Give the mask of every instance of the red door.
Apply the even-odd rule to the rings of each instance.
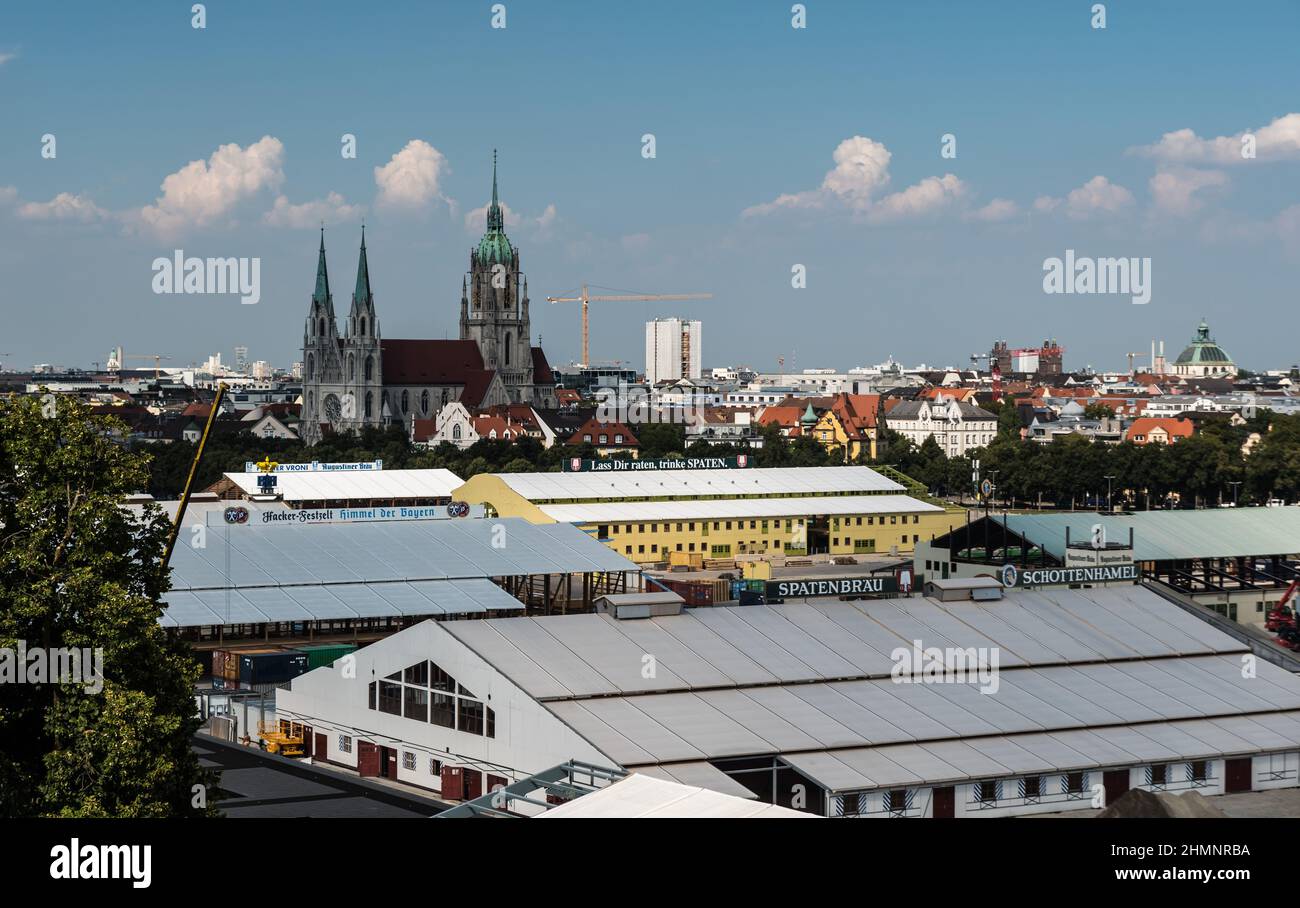
[[[1130,786],[1130,771],[1125,769],[1107,771],[1103,772],[1103,784],[1105,796],[1105,805],[1108,806],[1112,804],[1128,791]]]
[[[312,727],[308,726],[302,726],[301,731],[301,735],[303,743],[303,747],[306,757],[312,757],[314,740]]]
[[[498,775],[488,774],[486,779],[487,789],[489,793],[504,787],[509,784],[509,779]]]
[[[314,746],[312,756],[314,760],[328,761],[328,736],[317,732],[314,736]]]
[[[463,772],[464,786],[464,800],[468,801],[480,797],[483,793],[483,774],[477,770],[467,769]]]
[[[1248,791],[1252,790],[1252,758],[1225,759],[1225,793],[1231,793]]]
[[[380,773],[380,751],[378,746],[370,742],[364,741],[358,741],[358,772],[361,777],[378,777]]]
[[[387,778],[397,780],[397,749],[385,748],[387,759],[387,769],[384,775]]]
[[[444,764],[442,771],[441,793],[443,798],[453,800],[464,800],[464,780],[461,768]]]
[[[951,786],[933,789],[933,817],[938,818],[953,818],[955,814],[955,789]]]

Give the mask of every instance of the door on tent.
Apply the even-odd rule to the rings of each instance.
[[[1231,793],[1248,791],[1252,790],[1252,757],[1225,759],[1225,793]]]
[[[1105,796],[1105,805],[1111,805],[1130,789],[1130,771],[1125,769],[1107,771],[1103,772],[1103,784]]]
[[[380,775],[380,749],[376,744],[366,741],[358,741],[358,774],[363,777],[376,777]]]
[[[933,789],[933,817],[938,818],[953,818],[955,814],[955,788],[950,786]]]
[[[319,733],[315,733],[314,738],[314,746],[312,754],[314,760],[326,761],[328,758],[328,739],[327,735]]]

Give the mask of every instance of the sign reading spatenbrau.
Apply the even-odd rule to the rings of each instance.
[[[596,460],[577,458],[569,458],[564,461],[564,472],[629,472],[651,470],[743,469],[752,466],[752,461],[748,455],[738,455],[730,457],[687,457],[679,459],[605,460]]]
[[[893,576],[866,576],[862,577],[840,577],[820,579],[795,579],[767,581],[765,591],[767,599],[809,598],[871,595],[897,593],[899,589],[897,578]]]

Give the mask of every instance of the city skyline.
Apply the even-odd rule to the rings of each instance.
[[[300,358],[301,323],[312,289],[319,224],[340,286],[350,285],[363,218],[385,337],[452,338],[464,257],[482,232],[494,148],[499,148],[506,229],[526,260],[534,299],[534,337],[557,366],[579,357],[578,307],[543,303],[585,282],[649,293],[712,292],[708,303],[593,306],[592,359],[639,360],[645,321],[675,315],[708,323],[708,365],[847,369],[885,360],[960,366],[999,339],[1030,347],[1051,336],[1066,346],[1066,368],[1124,369],[1126,353],[1162,339],[1172,359],[1205,319],[1241,365],[1255,370],[1288,368],[1297,358],[1284,331],[1259,330],[1291,312],[1287,291],[1300,261],[1300,114],[1286,89],[1300,73],[1286,40],[1300,16],[1289,4],[1263,4],[1249,23],[1158,2],[1136,10],[1110,3],[1105,30],[1091,27],[1087,4],[1042,11],[1029,4],[944,12],[943,27],[921,27],[934,11],[900,6],[888,14],[810,4],[806,29],[792,29],[788,4],[757,10],[739,4],[619,11],[576,2],[549,16],[509,3],[507,28],[492,29],[488,7],[432,9],[400,4],[379,11],[210,8],[202,30],[185,10],[80,8],[83,29],[67,36],[47,10],[0,12],[0,72],[10,126],[0,152],[0,266],[6,275],[5,366],[21,369],[40,362],[88,366],[118,344],[184,364],[245,343],[256,358],[287,366]],[[258,258],[261,299],[243,306],[236,295],[157,295],[151,263],[181,248],[186,256]],[[1150,303],[1135,306],[1128,295],[1047,295],[1043,263],[1073,254],[1149,261]],[[587,37],[575,62],[538,64],[537,46],[563,47],[571,27]],[[356,36],[348,67],[325,66],[340,35]],[[181,76],[164,84],[147,76],[161,57]],[[1256,157],[1241,158],[1242,135],[1254,137]],[[806,288],[791,287],[794,267],[805,268]],[[656,157],[642,156],[652,133]]]

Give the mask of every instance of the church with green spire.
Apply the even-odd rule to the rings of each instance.
[[[354,293],[344,331],[340,333],[333,308],[322,227],[316,279],[303,337],[303,408],[300,432],[305,444],[315,444],[328,433],[354,432],[363,427],[401,424],[410,432],[417,420],[434,421],[447,404],[458,403],[471,413],[494,406],[521,404],[547,410],[556,407],[554,378],[542,349],[531,344],[527,280],[520,267],[520,254],[505,233],[504,214],[498,194],[496,156],[494,151],[492,191],[484,235],[470,254],[470,267],[462,282],[458,340],[383,339],[373,296],[363,225]]]

